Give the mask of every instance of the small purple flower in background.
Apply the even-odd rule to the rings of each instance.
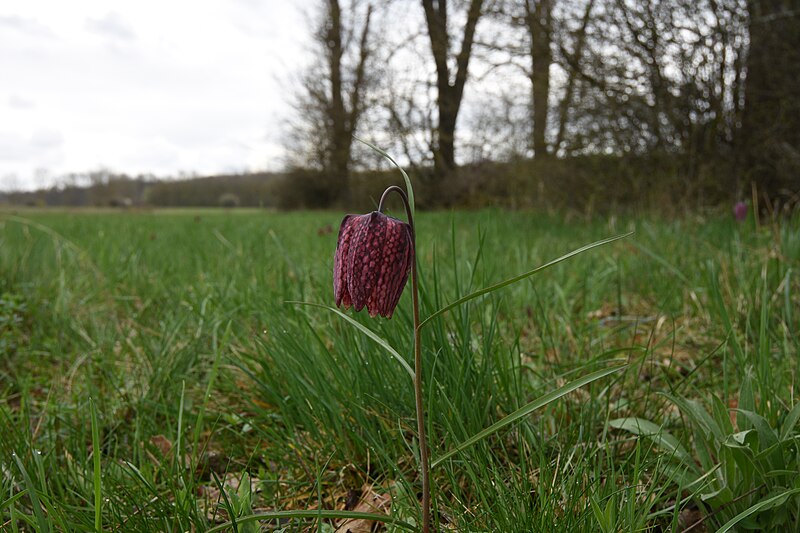
[[[745,202],[737,202],[733,207],[733,213],[735,218],[738,222],[742,222],[746,219],[747,215],[748,207]]]
[[[352,307],[359,312],[365,305],[371,317],[380,316],[391,318],[405,286],[411,268],[414,255],[411,225],[403,221],[390,217],[378,211],[363,215],[346,215],[341,223],[334,263],[334,293],[336,306]]]

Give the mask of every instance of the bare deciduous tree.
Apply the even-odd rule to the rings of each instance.
[[[455,73],[451,67],[451,38],[448,22],[448,0],[422,0],[432,53],[436,69],[436,81],[438,118],[434,160],[436,171],[439,176],[449,173],[456,167],[455,154],[455,134],[456,124],[468,75],[469,64],[472,52],[477,24],[482,14],[483,0],[469,0],[460,49],[455,57]]]
[[[345,6],[338,0],[324,0],[319,5],[318,27],[314,35],[315,61],[302,77],[302,90],[296,103],[296,117],[291,138],[292,148],[302,164],[325,172],[332,200],[346,193],[352,162],[352,142],[361,118],[367,107],[368,91],[377,83],[372,71],[372,62],[375,51],[372,33],[373,6],[354,0]]]
[[[797,2],[784,2],[773,0],[748,0],[750,49],[746,62],[747,67],[745,96],[740,143],[744,154],[747,181],[754,180],[762,184],[762,188],[773,194],[781,193],[783,189],[800,191],[800,7]]]
[[[570,111],[573,104],[576,84],[579,74],[580,59],[584,51],[586,40],[586,33],[595,0],[589,0],[585,5],[579,27],[574,31],[574,47],[571,52],[565,49],[563,42],[560,49],[562,58],[561,65],[567,75],[563,95],[558,105],[557,131],[552,150],[553,154],[559,154],[562,148]]]
[[[362,0],[325,0],[323,22],[315,38],[320,52],[316,68],[305,79],[303,117],[318,141],[305,143],[317,166],[342,185],[353,163],[352,136],[360,122],[373,135],[378,134],[424,176],[432,164],[437,178],[451,173],[458,161],[515,160],[552,155],[560,159],[597,154],[613,157],[629,155],[667,167],[664,174],[682,178],[688,195],[712,189],[692,185],[709,179],[718,199],[738,175],[740,189],[754,178],[774,190],[791,185],[800,171],[800,149],[797,138],[800,95],[797,21],[800,11],[779,0],[420,0],[423,8],[394,41],[377,47],[372,41],[371,10]],[[375,92],[370,59],[382,52],[386,86]],[[374,112],[364,114],[369,102],[381,102]],[[406,10],[412,0],[385,7]],[[458,119],[460,128],[468,128],[456,137]],[[471,88],[465,99],[467,80]]]

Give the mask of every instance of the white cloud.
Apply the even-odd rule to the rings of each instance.
[[[34,149],[41,150],[49,150],[60,147],[63,143],[63,136],[60,131],[56,130],[42,129],[34,131],[30,139],[30,144]]]
[[[99,18],[87,18],[85,25],[89,31],[94,32],[103,36],[126,41],[134,40],[136,36],[130,24],[117,13],[112,11]]]
[[[36,168],[48,168],[51,176],[105,166],[119,172],[171,175],[183,170],[210,173],[246,169],[277,169],[281,154],[279,126],[291,110],[279,82],[288,78],[302,60],[307,32],[299,6],[312,5],[313,0],[298,2],[239,0],[216,0],[207,2],[146,0],[131,3],[118,0],[32,0],[0,4],[0,66],[0,177],[15,174],[28,186],[34,185]]]
[[[46,26],[35,19],[12,14],[13,15],[4,15],[0,16],[0,28],[16,32],[23,36],[28,37],[42,38],[43,37],[48,38],[53,37],[53,32]]]
[[[14,132],[0,130],[0,162],[6,163],[1,174],[17,173],[29,163],[37,162],[31,166],[31,170],[44,165],[57,164],[63,160],[63,150],[64,138],[60,131],[52,129],[37,129],[27,134],[21,134]]]
[[[17,109],[22,110],[27,109],[31,109],[35,107],[35,102],[31,100],[17,94],[12,94],[8,96],[8,105],[13,109]]]

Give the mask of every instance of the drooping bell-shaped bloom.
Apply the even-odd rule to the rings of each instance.
[[[336,306],[352,307],[359,312],[365,305],[371,317],[379,314],[384,317],[391,318],[408,278],[414,255],[412,233],[410,224],[375,211],[364,215],[346,215],[340,227],[334,262],[334,293]]]
[[[747,216],[748,207],[746,203],[741,201],[736,203],[733,207],[733,211],[735,219],[739,222],[741,222],[745,220]]]

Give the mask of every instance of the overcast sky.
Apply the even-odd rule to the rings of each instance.
[[[111,1],[107,0],[3,0],[0,9],[0,189],[48,186],[60,174],[107,168],[118,172],[169,175],[185,172],[209,173],[280,168],[281,164],[280,127],[287,114],[286,90],[293,74],[304,61],[308,37],[303,10],[314,0],[210,0],[206,1],[166,0]]]

